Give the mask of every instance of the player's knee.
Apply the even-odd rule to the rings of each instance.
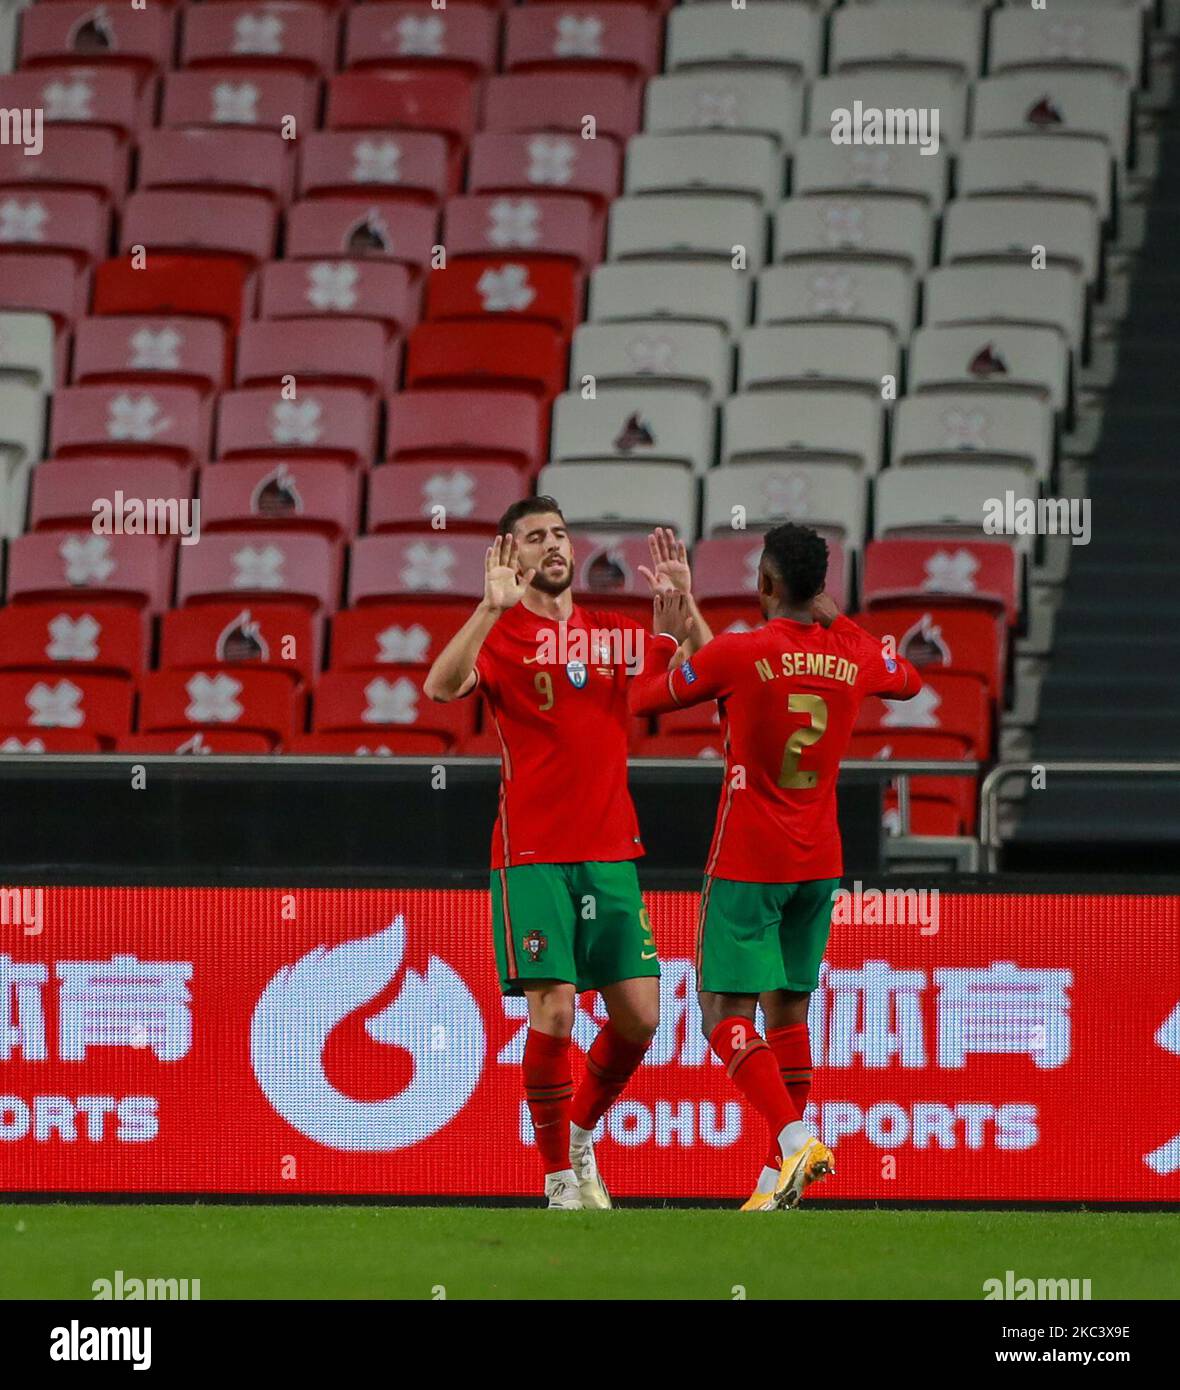
[[[551,1036],[565,1038],[572,1034],[575,1012],[573,999],[558,995],[551,995],[534,1001],[530,1013],[530,1026]]]
[[[612,1026],[626,1041],[636,1045],[648,1043],[657,1032],[659,1021],[658,1003],[649,1008],[645,1007],[631,1010],[625,1017],[612,1019]]]

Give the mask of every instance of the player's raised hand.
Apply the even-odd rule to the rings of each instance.
[[[648,537],[653,568],[639,566],[639,571],[648,582],[653,594],[663,591],[674,591],[686,594],[691,591],[691,570],[688,562],[687,549],[683,541],[677,539],[670,528],[657,527]]]
[[[672,636],[681,645],[695,627],[696,619],[687,595],[673,590],[661,590],[655,593],[653,604],[653,631],[657,634],[666,634]]]
[[[827,593],[821,593],[811,600],[810,609],[812,617],[825,628],[829,628],[836,618],[841,614],[834,600]]]
[[[485,580],[484,601],[488,607],[497,612],[502,612],[514,606],[523,596],[536,572],[535,567],[522,576],[517,567],[517,547],[514,537],[497,535],[485,554]]]

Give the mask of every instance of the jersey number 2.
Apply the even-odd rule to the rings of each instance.
[[[814,771],[800,771],[799,762],[803,749],[818,742],[826,730],[828,719],[828,707],[821,696],[808,694],[793,694],[788,697],[788,708],[791,713],[806,713],[809,717],[811,725],[801,727],[792,733],[784,747],[777,786],[787,789],[806,789],[815,787],[819,774]]]

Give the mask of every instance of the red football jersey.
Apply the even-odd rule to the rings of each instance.
[[[477,688],[484,692],[503,753],[499,815],[492,833],[492,869],[526,864],[629,860],[643,855],[637,819],[627,786],[628,684],[640,664],[649,635],[641,624],[616,613],[575,607],[567,624],[535,615],[521,602],[501,615],[485,641],[476,662]]]
[[[873,693],[907,698],[921,689],[921,678],[908,660],[887,657],[879,642],[844,615],[828,627],[778,618],[751,632],[722,634],[670,672],[665,668],[676,647],[670,637],[651,638],[643,672],[631,687],[632,712],[652,715],[713,699],[719,702],[726,749],[725,779],[706,869],[708,875],[746,882],[793,882],[840,877],[843,866],[836,808],[836,780],[862,698]]]

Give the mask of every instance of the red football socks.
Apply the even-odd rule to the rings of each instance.
[[[775,1057],[783,1082],[792,1101],[802,1117],[805,1110],[812,1080],[810,1041],[806,1022],[767,1030],[766,1039]],[[766,1166],[780,1167],[782,1160],[778,1145],[778,1131],[771,1128],[768,1154]]]
[[[726,1066],[728,1075],[747,1100],[764,1118],[771,1132],[776,1135],[788,1124],[801,1118],[780,1076],[776,1058],[765,1040],[757,1032],[751,1019],[733,1015],[719,1022],[710,1035],[710,1043],[715,1053]]]
[[[583,1129],[592,1131],[608,1108],[621,1093],[646,1054],[651,1039],[636,1044],[625,1039],[607,1022],[600,1029],[587,1055],[585,1073],[574,1099],[571,1112],[571,1120]]]
[[[546,1174],[569,1169],[570,1104],[573,1090],[570,1056],[570,1038],[553,1037],[530,1028],[527,1033],[523,1059],[523,1075],[525,1094],[534,1129],[538,1151]]]

